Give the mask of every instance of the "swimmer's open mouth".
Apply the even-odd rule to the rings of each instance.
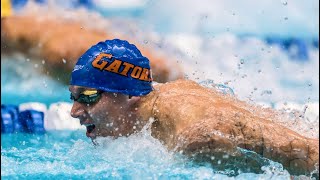
[[[95,128],[95,125],[93,124],[89,124],[91,125],[86,125],[87,132],[86,133],[87,137],[89,137],[93,138],[95,136],[93,132]]]
[[[95,129],[95,125],[93,124],[89,124],[91,125],[86,126],[88,134],[89,133],[90,133]]]

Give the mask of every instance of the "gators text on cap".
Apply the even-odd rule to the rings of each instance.
[[[123,40],[116,39],[112,40],[108,40],[104,42],[100,42],[89,49],[79,58],[72,72],[70,85],[74,85],[88,87],[110,92],[121,93],[134,96],[146,95],[152,91],[152,79],[149,61],[148,58],[144,57],[135,45],[131,44]]]

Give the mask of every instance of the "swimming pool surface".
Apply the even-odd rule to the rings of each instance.
[[[290,175],[282,169],[280,164],[272,162],[263,168],[262,174],[248,173],[240,173],[239,175],[231,177],[227,175],[229,171],[216,171],[210,166],[205,164],[201,165],[193,163],[180,155],[170,152],[158,141],[152,137],[147,130],[129,137],[124,137],[114,140],[107,138],[98,139],[99,146],[94,146],[90,139],[86,137],[83,130],[76,131],[50,131],[43,135],[19,133],[17,134],[2,134],[1,139],[1,175],[3,179],[107,179],[222,179],[289,179]]]

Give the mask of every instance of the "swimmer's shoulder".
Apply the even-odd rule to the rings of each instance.
[[[153,85],[153,91],[146,95],[141,97],[139,101],[140,113],[141,115],[147,117],[152,115],[148,113],[150,112],[154,112],[154,109],[155,105],[160,103],[162,104],[169,99],[171,103],[172,99],[174,101],[178,100],[181,97],[176,97],[182,95],[189,89],[195,88],[199,86],[196,82],[189,80],[184,79],[180,79],[178,80],[177,80],[165,83],[158,83],[154,82]]]
[[[167,91],[174,92],[176,90],[186,89],[184,90],[191,89],[198,89],[202,87],[196,82],[191,80],[185,79],[179,79],[177,80],[164,83],[153,83],[154,92],[155,91],[159,93],[160,92],[169,92]]]

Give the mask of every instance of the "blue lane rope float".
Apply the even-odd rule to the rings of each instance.
[[[39,134],[40,133],[45,133],[44,122],[44,112],[33,110],[31,109],[20,112],[19,113],[18,106],[12,105],[1,105],[1,133],[11,133],[18,132],[35,133]]]
[[[14,132],[13,123],[12,117],[8,110],[6,109],[1,108],[1,133],[10,133]]]

